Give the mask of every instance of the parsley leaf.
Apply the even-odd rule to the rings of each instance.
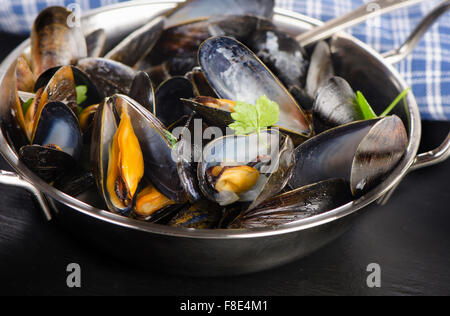
[[[165,131],[167,139],[170,141],[172,149],[173,148],[175,147],[175,146],[178,142],[177,138],[170,132],[169,131]]]
[[[234,111],[231,115],[235,122],[228,126],[238,135],[244,135],[256,132],[259,134],[260,130],[271,126],[277,123],[279,119],[279,105],[273,101],[269,100],[266,96],[262,96],[256,101],[256,105],[249,104],[244,102],[236,102],[236,106],[234,107]]]
[[[364,96],[361,91],[357,91],[356,96],[356,102],[357,104],[360,108],[362,112],[364,119],[367,120],[374,119],[378,117],[370,105],[367,100]]]
[[[87,86],[83,85],[78,85],[80,86],[76,86],[77,102],[78,106],[87,100],[87,90],[88,92]]]

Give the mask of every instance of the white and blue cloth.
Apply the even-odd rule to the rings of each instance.
[[[447,13],[434,25],[411,55],[396,66],[403,77],[412,88],[420,107],[423,119],[436,120],[450,120],[450,13]],[[375,49],[380,52],[389,51],[400,46],[419,22],[441,0],[425,0],[421,4],[372,19],[349,30],[349,32]],[[45,7],[53,5],[59,5],[68,6],[74,3],[78,3],[83,11],[120,2],[124,2],[128,0],[0,0],[0,31],[16,33],[28,33],[32,23],[37,14]],[[277,0],[277,6],[282,8],[291,10],[325,21],[344,14],[368,1],[369,0]]]

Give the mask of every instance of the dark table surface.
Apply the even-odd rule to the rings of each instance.
[[[53,223],[46,223],[29,195],[23,190],[1,186],[0,195],[3,199],[0,205],[0,294],[69,295],[227,295],[450,295],[450,160],[443,164],[414,172],[405,179],[386,207],[375,206],[369,207],[349,231],[333,243],[304,259],[280,268],[257,274],[228,278],[201,279],[168,275],[162,272],[140,269],[119,262],[71,236]],[[450,123],[436,122],[424,122],[424,133],[421,151],[426,151],[438,146],[450,129]],[[81,266],[82,288],[72,290],[66,286],[67,265],[71,263],[77,263]],[[381,268],[381,288],[372,289],[367,286],[366,280],[369,274],[366,270],[370,263],[378,263]],[[0,34],[0,61],[23,38]],[[11,170],[5,161],[0,158],[0,169]]]

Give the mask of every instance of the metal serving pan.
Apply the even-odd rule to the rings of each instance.
[[[410,93],[407,98],[407,107],[397,109],[396,114],[402,118],[408,130],[409,143],[406,155],[389,177],[380,185],[362,198],[326,213],[292,223],[275,229],[271,228],[251,230],[196,230],[173,228],[139,221],[119,216],[91,206],[87,203],[64,194],[44,182],[32,173],[18,158],[10,128],[12,117],[9,98],[16,59],[29,48],[30,41],[26,40],[3,61],[0,67],[0,152],[17,173],[0,171],[0,183],[25,188],[35,196],[47,219],[52,219],[87,242],[107,251],[128,264],[136,264],[152,269],[159,269],[175,273],[199,276],[237,275],[259,271],[285,264],[309,254],[342,234],[351,224],[361,209],[385,196],[412,170],[445,160],[450,155],[450,135],[441,147],[428,153],[417,156],[421,135],[421,118],[414,95]],[[340,33],[333,38],[333,56],[338,74],[349,80],[354,87],[363,90],[370,100],[379,110],[408,86],[388,60],[398,61],[412,48],[421,34],[448,6],[435,12],[417,29],[404,46],[386,59],[365,44],[344,33]],[[109,48],[126,35],[153,17],[173,8],[178,1],[136,1],[103,8],[86,13],[82,20],[84,31],[88,33],[100,27],[107,31]],[[295,35],[320,24],[321,22],[293,12],[277,9],[273,20],[278,26]]]

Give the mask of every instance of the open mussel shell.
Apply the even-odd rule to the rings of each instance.
[[[353,198],[347,182],[341,179],[331,179],[310,185],[270,198],[253,210],[247,211],[236,218],[229,226],[229,228],[236,229],[249,229],[271,227],[276,227],[324,213],[351,202]]]
[[[202,195],[199,186],[197,175],[197,155],[201,157],[201,150],[201,149],[196,148],[195,139],[196,126],[194,119],[195,114],[193,113],[188,118],[181,132],[175,151],[178,173],[185,192],[190,202],[195,203],[202,199]],[[197,153],[198,150],[200,153]]]
[[[293,146],[292,140],[287,136],[283,136],[276,130],[268,130],[260,133],[261,135],[253,134],[246,136],[228,136],[214,140],[204,148],[202,160],[198,166],[198,175],[200,187],[203,193],[207,198],[224,206],[237,202],[252,202],[251,208],[255,207],[269,197],[275,195],[283,189],[291,175],[294,163]],[[234,192],[225,191],[219,192],[216,186],[212,183],[211,176],[215,168],[220,168],[224,171],[217,176],[217,181],[221,181],[223,176],[227,177],[225,183],[237,184],[242,190]],[[225,175],[228,170],[231,174]]]
[[[34,83],[34,78],[33,73],[29,64],[26,58],[22,55],[17,59],[16,70],[16,79],[17,89],[20,91],[27,92],[31,92],[33,91]]]
[[[165,126],[169,126],[185,115],[190,115],[192,112],[184,103],[181,99],[188,99],[194,97],[194,91],[192,83],[187,79],[183,77],[174,77],[162,83],[157,89],[155,93],[155,112],[157,117]]]
[[[46,86],[48,91],[53,86],[53,90],[61,86],[67,91],[72,91],[67,89],[78,86],[84,86],[88,89],[86,95],[87,99],[83,103],[76,105],[82,108],[85,108],[94,104],[99,104],[102,100],[101,95],[94,84],[87,75],[87,74],[78,68],[74,66],[67,66],[61,67],[57,67],[51,68],[46,71],[39,77],[34,86],[34,92]],[[62,68],[65,72],[65,76],[61,77],[55,76]],[[63,82],[63,80],[72,80],[73,77],[73,84],[69,82]],[[72,96],[71,98],[67,100],[71,100],[72,109],[74,100]],[[48,84],[52,82],[52,86]],[[69,74],[71,70],[72,74]],[[59,100],[65,100],[64,98]]]
[[[340,77],[332,77],[319,89],[313,108],[313,124],[316,135],[326,130],[356,121],[364,120],[364,116],[362,111],[356,102],[354,91],[346,80]]]
[[[192,82],[194,89],[194,93],[196,96],[200,96],[217,97],[217,96],[210,86],[205,76],[200,67],[196,67],[186,74],[185,77]]]
[[[164,17],[158,17],[135,31],[127,37],[108,53],[105,56],[105,58],[114,60],[122,63],[128,66],[133,67],[150,52],[160,37],[164,28]]]
[[[38,98],[36,98],[37,104],[37,108],[30,107],[30,111],[38,111],[38,109],[43,107],[46,103],[58,101],[63,102],[75,113],[77,113],[77,101],[75,77],[71,66],[64,66],[62,67],[55,67],[48,70],[40,76],[36,82],[35,87],[36,94],[41,89],[43,89],[42,95]]]
[[[144,162],[144,177],[153,184],[158,191],[176,203],[184,203],[186,200],[184,189],[179,179],[176,161],[172,158],[172,143],[168,137],[168,133],[160,121],[144,108],[129,97],[122,95],[116,95],[107,99],[99,111],[94,126],[92,152],[98,177],[103,183],[99,183],[101,189],[104,182],[103,180],[106,174],[109,151],[109,147],[116,131],[117,122],[114,115],[120,117],[122,111],[126,110],[129,116],[131,125],[139,143]]]
[[[405,153],[408,141],[406,131],[402,121],[396,115],[381,119],[377,119],[352,123],[329,130],[309,140],[298,147],[295,152],[296,162],[294,173],[289,183],[290,187],[294,189],[325,180],[335,178],[341,178],[352,182],[351,187],[354,195],[371,190],[377,184],[396,166]]]
[[[77,118],[71,110],[64,104],[60,102],[53,102],[45,105],[41,110],[37,117],[38,123],[33,134],[32,145],[27,145],[20,148],[19,153],[20,158],[31,170],[45,181],[50,182],[77,167],[76,163],[80,158],[82,146],[82,137]]]
[[[215,126],[221,128],[225,128],[235,121],[231,117],[232,112],[233,102],[228,100],[222,100],[210,97],[199,96],[192,99],[183,99],[183,103],[193,111],[194,111],[207,122],[212,126]]]
[[[45,147],[38,145],[27,145],[20,148],[19,153],[19,157],[22,162],[35,174],[45,181],[50,183],[65,174],[70,170],[77,168],[76,161],[69,154],[54,148]]]
[[[35,130],[33,134],[32,144],[36,144],[46,147],[55,147],[71,156],[77,161],[81,155],[82,137],[77,117],[74,114],[64,103],[58,102],[53,102],[45,105],[42,110],[38,115],[38,122]]]
[[[406,152],[408,144],[408,139],[406,130],[400,118],[394,115],[385,118],[374,126],[362,141],[358,147],[352,163],[352,169],[350,181],[352,193],[358,197],[363,195],[381,183],[381,182],[401,160]]]
[[[274,6],[275,5],[274,0],[254,0],[250,1],[246,0],[190,0],[179,5],[167,14],[168,19],[166,25],[166,27],[177,25],[182,23],[200,18],[226,14],[227,15],[243,15],[248,14],[263,17],[272,18]]]
[[[311,125],[303,111],[286,89],[281,83],[259,59],[257,56],[241,43],[229,37],[216,37],[207,40],[202,45],[199,51],[199,59],[200,65],[209,83],[219,97],[223,99],[246,102],[251,104],[255,104],[257,99],[264,95],[279,105],[280,109],[279,122],[275,125],[283,130],[307,139],[312,133]]]
[[[95,58],[103,56],[104,50],[106,45],[107,39],[106,31],[103,29],[99,29],[92,32],[86,36],[86,41],[88,54],[87,57],[90,57]]]
[[[309,96],[315,99],[318,91],[322,85],[335,75],[335,72],[331,56],[330,47],[327,42],[321,41],[316,46],[312,54],[309,68],[306,81],[306,91]]]
[[[132,83],[128,96],[134,100],[145,108],[152,113],[155,114],[155,109],[154,105],[155,99],[155,93],[153,84],[150,78],[147,73],[143,72],[138,72]]]
[[[293,86],[305,87],[306,78],[309,62],[306,52],[295,39],[286,33],[276,29],[261,29],[254,33],[248,43],[249,48],[254,52],[288,89]]]
[[[78,61],[77,67],[87,74],[90,79],[97,88],[100,93],[102,98],[109,97],[118,93],[127,95],[129,92],[134,79],[137,73],[131,68],[121,63],[111,60],[103,58],[86,58]]]
[[[70,26],[68,21],[71,21],[72,12],[63,7],[57,7],[55,6],[44,9],[35,20],[31,32],[31,66],[36,79],[48,69],[58,66],[62,66],[74,64],[77,60],[87,57],[87,48],[85,38],[80,27],[75,24]]]
[[[187,206],[171,219],[167,226],[175,227],[197,229],[216,229],[222,216],[222,211],[220,207],[215,203],[210,202],[206,200],[202,200],[192,205]]]

